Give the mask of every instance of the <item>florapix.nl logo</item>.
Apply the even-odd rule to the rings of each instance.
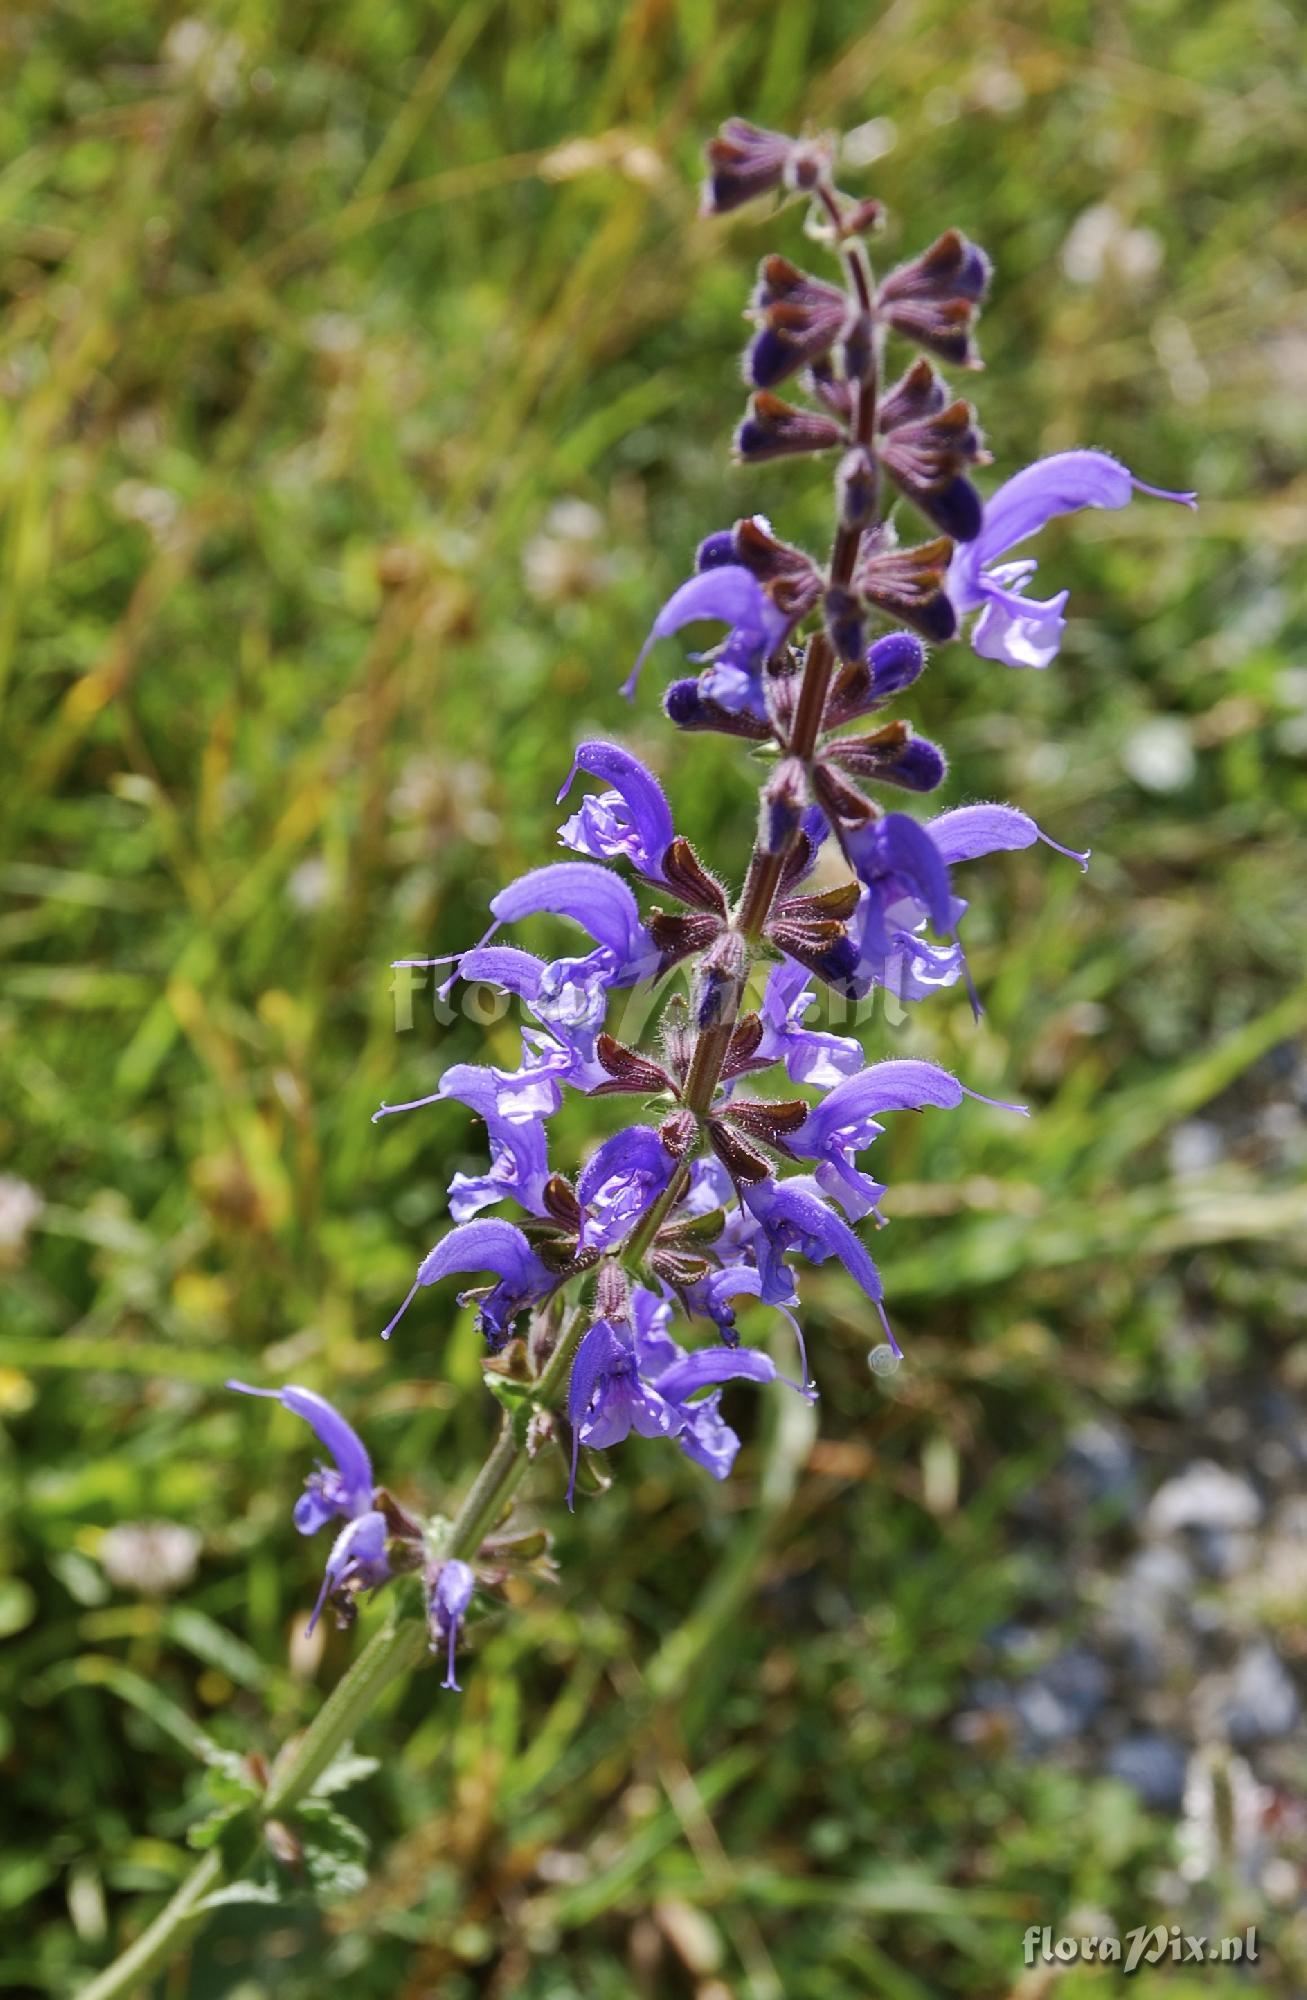
[[[1256,1963],[1258,1956],[1255,1927],[1238,1934],[1219,1938],[1186,1933],[1179,1924],[1138,1925],[1121,1935],[1055,1935],[1050,1927],[1030,1926],[1024,1935],[1024,1963],[1028,1968],[1037,1964],[1118,1964],[1127,1976],[1143,1968],[1165,1962],[1176,1964]]]

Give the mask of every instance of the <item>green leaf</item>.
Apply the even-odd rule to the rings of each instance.
[[[514,1441],[520,1449],[525,1446],[527,1429],[535,1407],[532,1386],[492,1372],[485,1376],[486,1385],[509,1417],[512,1426]]]
[[[204,1898],[197,1908],[206,1913],[227,1906],[252,1904],[270,1906],[277,1906],[285,1900],[283,1889],[276,1879],[259,1881],[242,1880],[225,1885]]]
[[[333,1796],[364,1780],[381,1767],[378,1759],[353,1753],[352,1746],[347,1745],[316,1781],[310,1791],[310,1798],[325,1798]]]
[[[296,1830],[302,1842],[304,1867],[314,1892],[325,1900],[341,1899],[356,1894],[366,1885],[369,1844],[361,1829],[325,1801],[309,1798],[302,1803],[295,1816]]]

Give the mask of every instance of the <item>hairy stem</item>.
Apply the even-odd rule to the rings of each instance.
[[[812,635],[806,647],[801,682],[787,746],[790,754],[806,765],[812,760],[819,739],[836,661],[829,637],[823,629]],[[701,1117],[711,1108],[748,981],[742,979],[726,996],[716,1018],[698,1032],[683,1101]],[[732,924],[751,950],[759,944],[766,930],[789,852],[770,853],[755,845]],[[832,222],[850,292],[860,311],[871,318],[874,304],[869,266],[861,244],[843,239],[841,209],[834,189],[824,183],[816,192]],[[625,1261],[637,1266],[684,1192],[689,1178],[688,1162],[680,1162],[662,1194],[645,1214],[625,1245]],[[854,435],[857,443],[870,448],[875,431],[880,365],[878,341],[873,329],[870,376],[854,384]],[[864,529],[838,524],[830,558],[830,582],[845,588],[853,578]]]
[[[205,1916],[204,1899],[221,1884],[223,1869],[222,1859],[214,1849],[196,1865],[154,1920],[110,1966],[83,1988],[79,2000],[126,2000],[127,1996],[140,1993],[146,1982],[170,1962]]]

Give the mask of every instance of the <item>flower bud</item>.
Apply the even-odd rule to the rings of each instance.
[[[771,393],[761,391],[750,398],[747,415],[735,432],[733,443],[736,456],[743,462],[753,463],[785,456],[826,451],[841,443],[845,434],[841,426],[829,417],[789,405]]]
[[[862,529],[872,520],[876,509],[878,480],[875,462],[871,453],[864,445],[856,445],[843,456],[837,474],[837,494],[841,525],[851,529]]]
[[[844,662],[857,662],[862,659],[865,647],[864,608],[860,598],[855,593],[838,586],[830,586],[825,593],[824,610],[826,629],[838,657]]]
[[[955,229],[949,230],[917,257],[892,271],[878,288],[877,311],[897,332],[955,365],[975,368],[981,365],[971,335],[976,310],[988,285],[991,268],[986,254]]]
[[[778,767],[762,792],[760,804],[758,843],[761,851],[769,855],[785,854],[799,826],[802,814],[808,803],[806,780],[802,764],[796,758],[786,758]]]

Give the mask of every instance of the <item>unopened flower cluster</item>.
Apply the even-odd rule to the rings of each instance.
[[[743,365],[752,392],[734,441],[741,462],[828,456],[833,468],[835,534],[826,563],[784,540],[760,513],[706,535],[688,578],[661,609],[626,686],[633,697],[648,654],[687,625],[716,626],[720,639],[666,690],[663,709],[678,730],[723,732],[770,752],[752,861],[736,895],[677,832],[662,785],[640,760],[614,742],[581,742],[558,798],[590,781],[558,831],[569,857],[535,868],[493,898],[486,937],[454,960],[452,977],[491,983],[517,998],[529,1019],[516,1069],[454,1065],[422,1105],[455,1098],[485,1124],[486,1169],[450,1181],[451,1228],[423,1260],[388,1335],[420,1292],[466,1275],[492,1365],[532,1380],[560,1331],[564,1296],[585,1314],[558,1429],[570,1460],[569,1505],[582,1450],[607,1451],[631,1433],[665,1439],[719,1480],[730,1472],[740,1441],[722,1413],[723,1387],[739,1380],[813,1394],[797,1314],[801,1264],[838,1260],[888,1330],[880,1276],[857,1227],[877,1215],[884,1189],[865,1162],[888,1112],[956,1107],[971,1091],[945,1070],[920,1059],[867,1063],[859,1041],[809,1025],[817,981],[852,999],[882,988],[911,1003],[963,982],[978,1008],[958,927],[965,910],[953,871],[982,856],[1048,838],[1011,803],[965,804],[919,817],[880,796],[934,794],[947,778],[945,753],[895,712],[937,647],[966,631],[974,654],[1015,667],[1046,668],[1060,649],[1067,593],[1036,597],[1029,541],[1051,518],[1088,507],[1121,508],[1146,487],[1104,452],[1074,449],[1026,466],[984,498],[974,476],[991,461],[974,408],[939,372],[979,369],[975,326],[992,275],[986,253],[952,228],[877,280],[867,252],[883,212],[836,190],[829,141],[787,138],[732,119],[710,146],[704,209],[715,215],[775,193],[806,204],[840,279],[811,275],[779,254],[763,257],[749,309],[753,328]],[[376,1488],[364,1446],[321,1396],[293,1386],[272,1393],[311,1424],[336,1463],[312,1474],[294,1515],[302,1533],[339,1522],[319,1598],[345,1610],[401,1568],[425,1568],[433,1642],[446,1647],[451,1686],[455,1643],[479,1577],[469,1563],[427,1559],[420,1527]],[[570,1177],[549,1158],[549,1126],[567,1091],[632,1099],[633,1117]],[[663,1005],[654,1048],[629,1047],[606,1030],[611,997],[684,966],[691,974]],[[742,1344],[735,1313],[742,1298],[774,1308],[795,1326],[798,1376],[783,1379],[770,1355]],[[539,915],[558,920],[576,941],[548,960],[510,942],[514,924]],[[833,847],[844,877],[835,889],[808,886],[820,854]],[[750,964],[770,963],[758,1010],[744,1006]]]

